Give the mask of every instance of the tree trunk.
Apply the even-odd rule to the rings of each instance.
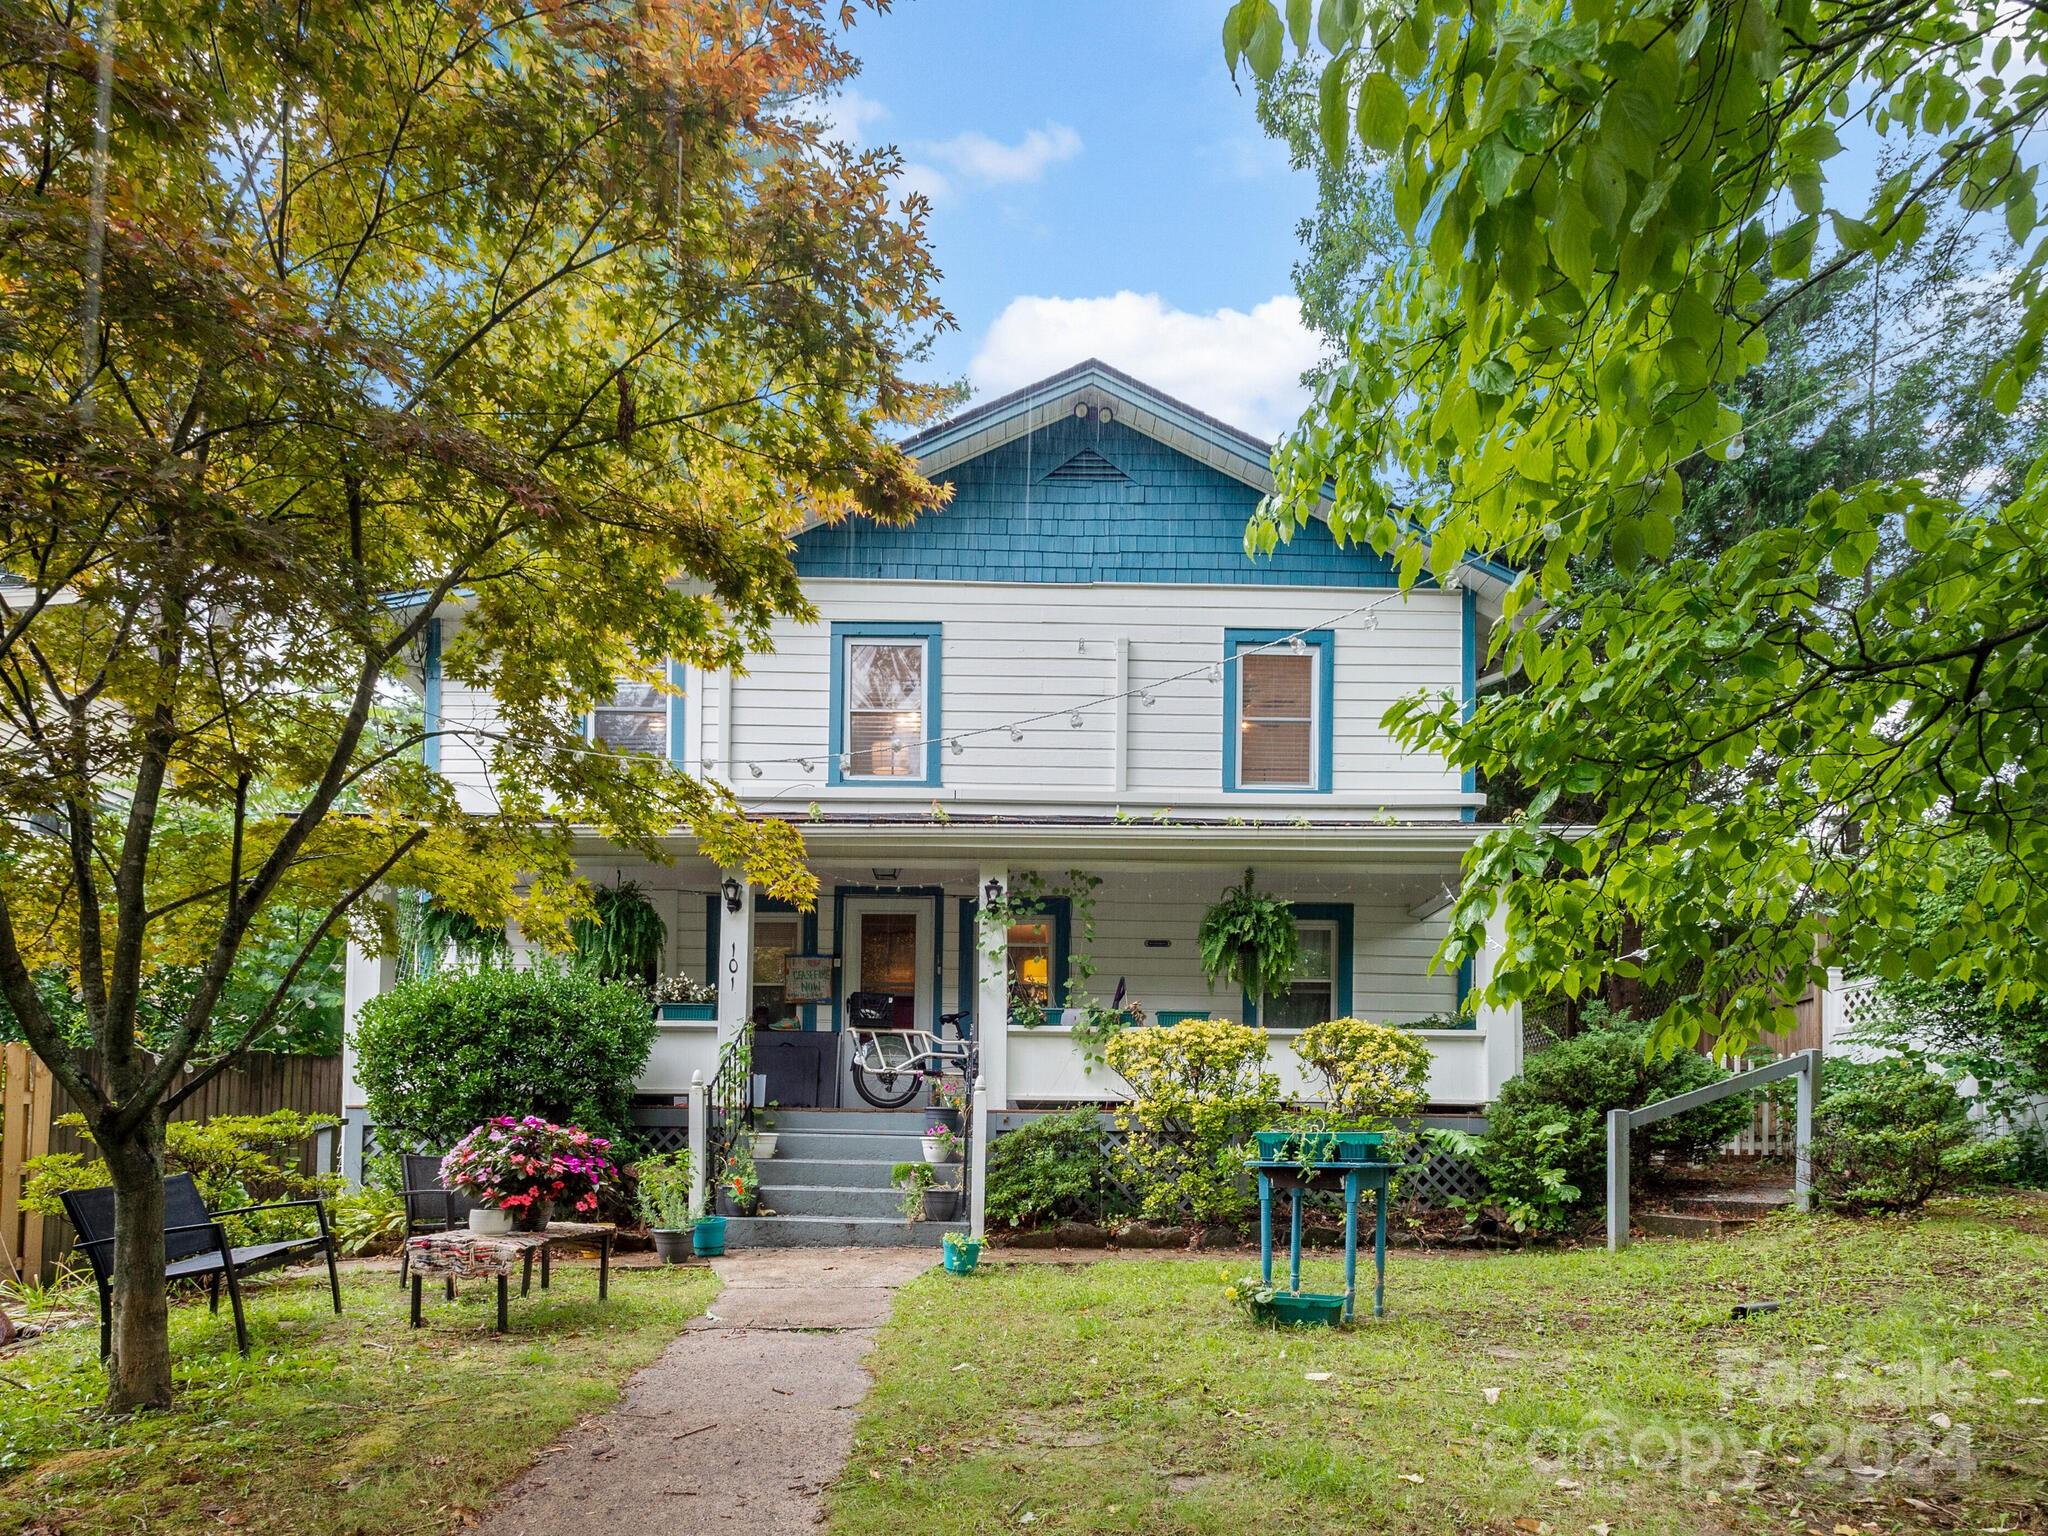
[[[113,1321],[106,1407],[110,1414],[169,1407],[172,1395],[168,1338],[168,1313],[165,1278],[163,1119],[153,1111],[136,1130],[117,1138],[95,1135],[116,1191],[115,1238],[112,1257]]]

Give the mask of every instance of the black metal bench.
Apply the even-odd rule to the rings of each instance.
[[[223,1278],[229,1294],[239,1351],[247,1355],[249,1346],[239,1285],[240,1276],[289,1265],[316,1254],[324,1254],[335,1313],[342,1311],[332,1238],[323,1201],[311,1199],[271,1202],[215,1212],[208,1209],[191,1175],[180,1173],[164,1180],[166,1280],[204,1281],[208,1288],[210,1310],[217,1314]],[[110,1186],[63,1191],[61,1199],[97,1283],[100,1307],[100,1354],[103,1359],[110,1352],[115,1195]],[[308,1207],[315,1211],[318,1235],[240,1246],[233,1246],[223,1223],[227,1218],[261,1212]]]

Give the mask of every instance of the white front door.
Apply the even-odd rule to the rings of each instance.
[[[928,899],[885,896],[849,896],[844,899],[839,1028],[846,1030],[848,1000],[858,991],[890,998],[892,1015],[898,1027],[931,1032],[935,1023],[933,907]],[[841,1050],[842,1104],[862,1104],[852,1085],[850,1044]]]

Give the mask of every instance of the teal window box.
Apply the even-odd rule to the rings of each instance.
[[[664,1003],[656,1005],[656,1018],[662,1022],[715,1021],[717,1014],[717,1003]]]
[[[1312,1167],[1355,1165],[1384,1161],[1384,1134],[1358,1131],[1262,1131],[1255,1134],[1260,1163],[1302,1164],[1305,1153]]]

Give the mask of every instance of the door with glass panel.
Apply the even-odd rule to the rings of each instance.
[[[1259,1021],[1269,1030],[1292,1030],[1309,1028],[1337,1016],[1336,983],[1337,979],[1336,924],[1330,921],[1302,920],[1297,925],[1299,947],[1296,968],[1288,985],[1265,998]]]
[[[931,902],[914,898],[875,896],[844,897],[841,993],[842,1031],[858,1021],[864,1029],[932,1032],[935,1020],[932,912]],[[851,1052],[842,1051],[843,1101],[858,1102],[851,1072]],[[853,1012],[858,996],[870,1010],[869,1020],[856,1021]]]

